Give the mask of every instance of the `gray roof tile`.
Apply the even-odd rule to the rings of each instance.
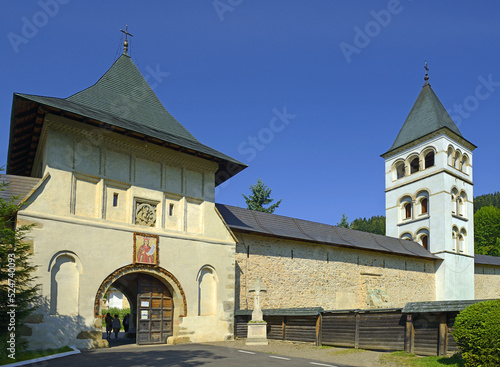
[[[5,200],[9,200],[13,197],[15,197],[14,204],[18,205],[23,198],[28,194],[41,179],[39,178],[0,174],[0,182],[4,182],[8,184],[5,190],[0,191],[0,198]]]
[[[418,313],[441,312],[458,312],[464,310],[468,306],[485,300],[454,300],[452,301],[441,301],[419,302],[411,302],[406,304],[401,313]]]
[[[400,131],[392,146],[387,153],[436,131],[445,127],[462,138],[462,135],[435,93],[432,89],[429,83],[426,82],[417,98]]]
[[[97,110],[110,114],[117,118],[135,122],[145,126],[189,140],[196,141],[194,137],[167,111],[131,59],[129,55],[124,53],[120,56],[106,73],[92,86],[67,98],[66,100]]]
[[[222,204],[216,204],[217,208],[229,227],[233,230],[312,242],[329,245],[333,245],[379,252],[438,260],[439,258],[428,251],[416,242],[379,235],[303,220],[245,209]]]
[[[500,257],[498,257],[486,255],[475,254],[475,258],[474,260],[475,264],[488,265],[500,266]]]

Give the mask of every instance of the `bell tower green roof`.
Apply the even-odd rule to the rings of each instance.
[[[427,80],[422,88],[397,137],[392,146],[386,154],[416,140],[441,129],[446,128],[463,139],[463,136],[455,124],[428,82]]]

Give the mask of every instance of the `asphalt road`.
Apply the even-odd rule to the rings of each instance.
[[[79,354],[37,363],[33,366],[42,367],[104,367],[113,366],[134,367],[154,367],[158,366],[179,367],[204,366],[237,367],[255,366],[264,367],[306,367],[350,367],[344,365],[330,364],[322,362],[292,357],[282,356],[231,348],[208,345],[192,344],[149,346],[138,346],[134,344],[129,344],[109,348],[84,351]]]

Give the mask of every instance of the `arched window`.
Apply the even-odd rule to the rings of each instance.
[[[412,217],[412,204],[410,203],[406,203],[404,206],[404,211],[405,215],[404,219],[411,219]]]
[[[460,151],[457,150],[455,153],[453,165],[456,169],[460,169],[460,163],[461,155]]]
[[[455,187],[451,191],[451,205],[452,203],[451,209],[453,215],[458,215],[457,201],[459,196],[458,191]]]
[[[466,252],[466,245],[465,241],[466,237],[466,232],[464,228],[463,227],[458,235],[458,252],[462,253]]]
[[[453,166],[454,162],[454,150],[452,146],[449,146],[447,152],[447,161],[448,165]]]
[[[412,159],[410,163],[410,172],[411,174],[415,173],[419,171],[419,159],[420,158],[416,157]]]
[[[429,250],[428,235],[427,236],[426,234],[421,236],[421,243],[423,247],[427,250]]]
[[[435,156],[434,151],[429,151],[425,156],[425,169],[426,169],[430,167],[434,166],[435,162]]]
[[[454,251],[458,251],[459,244],[458,241],[459,241],[458,234],[458,228],[455,226],[453,226],[452,229],[452,250]]]
[[[463,200],[460,196],[457,200],[457,213],[459,216],[463,216],[463,206],[464,208]]]
[[[402,234],[400,238],[406,240],[413,240],[413,237],[411,233],[407,232],[406,232]]]
[[[467,155],[465,153],[462,158],[462,163],[461,168],[462,172],[463,172],[467,174],[469,173],[468,170],[469,163],[469,159]]]
[[[427,214],[428,212],[428,200],[429,199],[425,198],[423,199],[422,199],[420,203],[421,203],[421,214]]]
[[[405,177],[405,166],[404,162],[400,162],[398,163],[397,163],[395,168],[396,174],[396,179],[399,179]]]

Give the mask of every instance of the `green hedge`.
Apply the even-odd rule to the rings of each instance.
[[[121,330],[124,330],[123,325],[123,319],[126,314],[130,314],[130,308],[119,309],[117,308],[110,308],[108,309],[103,309],[102,308],[101,313],[103,317],[102,322],[103,327],[107,326],[106,325],[104,316],[109,312],[112,317],[114,318],[114,316],[118,313],[121,324]]]
[[[453,335],[462,352],[462,357],[467,367],[496,367],[500,366],[500,300],[492,300],[470,305],[457,316],[455,322]]]

